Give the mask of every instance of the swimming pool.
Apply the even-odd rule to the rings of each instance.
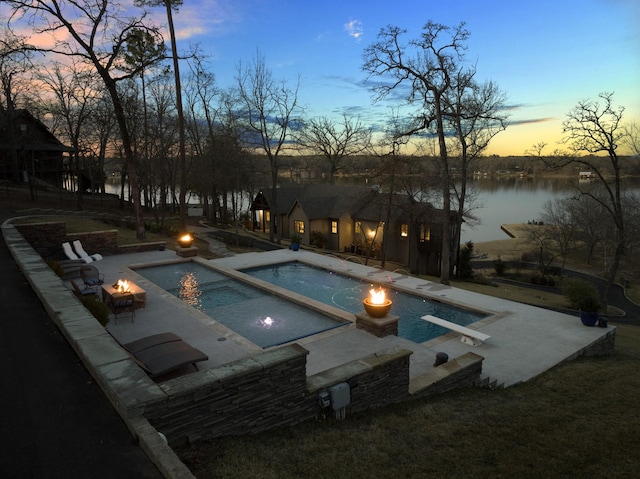
[[[240,270],[244,273],[303,295],[352,313],[357,313],[363,311],[362,300],[369,295],[372,283],[296,261]],[[424,342],[449,332],[449,330],[420,319],[424,315],[430,314],[464,326],[468,325],[486,317],[487,315],[457,307],[393,289],[385,285],[387,297],[393,301],[391,313],[400,317],[398,325],[398,336],[419,343]]]
[[[263,348],[275,346],[350,324],[346,322],[341,322],[322,314],[291,302],[196,263],[186,262],[140,268],[136,269],[137,273],[230,329]]]

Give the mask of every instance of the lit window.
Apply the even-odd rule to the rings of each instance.
[[[304,234],[305,229],[304,222],[299,220],[294,220],[294,232],[298,234]]]
[[[361,223],[357,221],[355,224],[355,233],[358,234],[362,233],[361,224]]]
[[[337,221],[332,221],[331,224],[331,233],[333,234],[337,234],[338,230],[338,225]]]
[[[420,240],[422,242],[426,242],[430,241],[430,226],[425,225],[421,225],[421,229]]]
[[[402,224],[401,227],[401,237],[407,237],[408,235],[408,224]]]

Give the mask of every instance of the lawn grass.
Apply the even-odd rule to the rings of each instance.
[[[640,392],[640,327],[620,325],[615,350],[611,357],[581,358],[561,365],[523,384],[501,390],[469,388],[434,397],[349,416],[343,421],[328,419],[307,422],[300,425],[251,436],[221,438],[178,450],[180,457],[198,478],[366,478],[389,477],[418,478],[431,477],[520,478],[561,477],[636,477],[640,466],[640,416],[635,413]]]

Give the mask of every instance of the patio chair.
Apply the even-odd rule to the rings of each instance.
[[[104,275],[101,274],[95,266],[88,264],[84,265],[80,271],[80,275],[86,287],[91,287],[98,286],[104,284]]]
[[[132,323],[134,322],[135,314],[135,307],[136,307],[134,295],[131,293],[123,293],[115,297],[110,295],[108,304],[110,309],[114,314],[115,323],[117,326],[117,318],[119,314],[130,312],[131,314]]]
[[[75,294],[79,297],[84,297],[95,296],[97,295],[97,291],[95,287],[88,287],[83,284],[82,285],[78,284],[77,279],[72,279],[68,282],[71,284]]]
[[[73,241],[73,247],[78,255],[79,255],[81,259],[88,263],[94,261],[99,261],[103,259],[102,255],[98,253],[94,253],[90,255],[85,251],[79,239],[78,240]]]

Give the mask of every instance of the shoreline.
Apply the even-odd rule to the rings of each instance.
[[[528,234],[531,228],[540,226],[522,223],[514,224],[502,224],[499,228],[510,237],[505,239],[474,243],[474,253],[478,255],[486,255],[485,259],[491,260],[500,259],[508,261],[519,260],[523,253],[527,252],[531,247],[531,242],[528,238]]]

